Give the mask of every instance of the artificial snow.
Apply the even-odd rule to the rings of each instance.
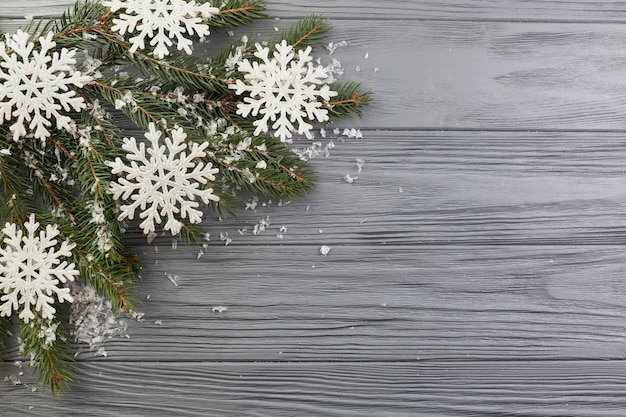
[[[326,256],[330,253],[331,249],[331,247],[326,245],[324,245],[320,247],[319,252],[321,255]]]
[[[73,287],[73,295],[74,301],[71,308],[69,321],[74,327],[71,333],[76,342],[86,344],[90,352],[96,352],[96,356],[108,356],[103,347],[104,342],[117,336],[124,337],[128,337],[126,332],[127,326],[125,320],[117,317],[113,310],[110,302],[103,297],[97,294],[96,290],[90,286],[79,286],[77,285]],[[76,355],[80,354],[83,349],[81,346],[76,353]]]

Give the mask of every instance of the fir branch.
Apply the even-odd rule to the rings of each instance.
[[[221,138],[214,142],[210,141],[211,161],[221,168],[221,172],[224,177],[251,192],[278,198],[297,199],[310,191],[313,186],[314,178],[313,171],[308,167],[307,163],[299,158],[287,147],[269,135],[251,136],[244,134],[231,135],[226,139]],[[256,168],[260,162],[264,162],[265,168],[261,169]]]
[[[306,18],[299,20],[284,31],[279,36],[272,39],[271,44],[277,44],[284,40],[295,48],[301,47],[300,48],[309,46],[313,47],[323,40],[332,27],[327,20],[321,17],[323,16],[314,14]]]
[[[142,46],[113,31],[113,18],[122,18],[122,10],[113,13],[98,0],[79,0],[73,8],[58,18],[34,22],[28,27],[35,50],[45,48],[38,38],[51,32],[56,46],[45,51],[60,51],[63,47],[84,52],[83,70],[99,64],[94,82],[85,82],[76,90],[89,109],[78,114],[66,111],[72,123],[64,129],[50,125],[48,135],[33,138],[26,133],[19,142],[13,141],[8,127],[16,120],[8,120],[0,126],[0,217],[20,225],[33,213],[45,224],[55,224],[63,238],[76,244],[72,257],[83,281],[108,300],[118,312],[132,312],[137,301],[133,294],[141,268],[139,257],[129,249],[122,232],[127,223],[118,221],[120,202],[113,199],[110,190],[112,179],[110,162],[127,155],[122,148],[122,132],[114,119],[100,108],[100,101],[106,109],[120,108],[127,118],[145,131],[152,122],[168,133],[176,124],[184,127],[188,144],[207,142],[206,157],[197,154],[197,162],[213,163],[221,175],[214,182],[200,185],[220,199],[208,204],[220,215],[231,213],[238,200],[232,190],[244,189],[253,193],[292,200],[306,194],[314,186],[315,174],[308,165],[276,138],[269,135],[253,135],[255,117],[243,118],[236,113],[241,103],[230,87],[245,76],[235,67],[242,60],[258,61],[246,38],[234,42],[212,59],[201,59],[179,52],[159,53],[167,59],[155,59],[153,46]],[[41,329],[50,325],[37,318],[35,325],[22,325],[26,355],[34,356],[35,372],[43,385],[49,385],[57,394],[73,381],[69,343],[63,326],[55,327],[53,338],[41,337]],[[220,12],[205,21],[212,29],[247,25],[265,16],[266,4],[261,0],[224,0]],[[330,28],[328,21],[316,14],[297,22],[270,41],[273,50],[282,40],[297,49],[312,47],[324,38]],[[372,92],[362,92],[359,83],[339,82],[330,87],[339,94],[323,105],[332,119],[361,115],[361,107],[372,102]],[[194,244],[203,233],[197,224],[185,224],[180,233],[182,239]],[[3,347],[2,338],[11,320],[0,317],[0,351]],[[146,77],[142,80],[121,75],[117,66],[123,70]],[[15,48],[27,49],[22,40]],[[67,307],[59,306],[60,313],[67,313]],[[0,34],[0,41],[8,37]]]
[[[73,375],[73,366],[74,362],[67,332],[61,324],[46,323],[40,319],[34,323],[26,324],[22,323],[20,327],[25,356],[32,357],[31,362],[34,366],[35,373],[39,380],[42,390],[48,385],[54,394],[58,395],[69,388],[68,383],[77,381]],[[46,328],[54,335],[41,334]],[[62,308],[57,305],[57,309]],[[56,327],[50,328],[51,325]]]
[[[2,357],[1,353],[6,349],[6,341],[10,334],[10,328],[12,324],[10,317],[0,317],[0,365],[2,362]]]
[[[352,115],[356,115],[362,118],[362,106],[371,105],[373,98],[373,92],[368,92],[360,93],[361,83],[355,82],[336,82],[331,84],[330,88],[338,93],[336,97],[330,102],[324,104],[329,112],[330,119],[334,120],[348,117]]]
[[[119,53],[126,58],[126,61],[131,64],[145,76],[149,74],[171,86],[181,86],[189,90],[194,90],[206,92],[214,92],[219,94],[228,93],[228,84],[233,83],[233,80],[219,77],[206,71],[201,71],[198,69],[204,67],[208,70],[211,69],[206,62],[192,56],[188,56],[179,52],[172,52],[169,57],[168,61],[158,59],[139,51],[130,52],[130,45],[111,34],[105,34],[106,39],[119,49]]]
[[[9,145],[4,149],[10,153],[0,157],[0,215],[3,220],[11,221],[17,223],[23,223],[27,218],[29,213],[33,212],[36,208],[35,195],[28,171],[24,165],[19,153],[19,148]]]
[[[86,0],[77,2],[73,7],[65,12],[59,17],[46,20],[33,20],[25,29],[25,31],[31,33],[31,40],[37,44],[38,37],[54,31],[53,39],[57,42],[57,47],[71,47],[79,45],[83,48],[100,45],[100,43],[83,35],[87,33],[94,33],[102,31],[108,31],[113,24],[108,18],[108,9],[101,5],[100,0]]]
[[[146,95],[137,97],[133,96],[134,103],[127,103],[121,110],[126,116],[138,126],[145,130],[150,123],[154,123],[164,130],[168,131],[168,127],[163,121],[173,118],[171,112],[169,112],[167,107],[163,105],[162,101]],[[98,91],[100,95],[108,101],[111,106],[115,106],[117,100],[123,100],[127,90],[132,93],[133,90],[131,86],[124,86],[123,82],[121,87],[113,87],[111,82],[107,83],[99,81],[95,81],[91,86]]]
[[[209,24],[214,27],[231,27],[242,26],[251,24],[255,20],[266,18],[267,16],[264,12],[266,9],[266,5],[264,1],[256,0],[227,0],[221,7],[220,12],[209,20]]]
[[[139,271],[139,266],[136,257],[130,256],[123,258],[124,263],[122,264],[115,262],[105,263],[97,262],[86,252],[79,250],[75,252],[79,262],[78,266],[81,277],[84,281],[95,289],[98,294],[110,301],[114,309],[118,312],[124,312],[128,313],[136,310],[134,306],[138,301],[132,293],[136,290],[137,286],[136,279],[136,275]]]

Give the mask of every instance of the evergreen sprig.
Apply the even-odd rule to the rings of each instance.
[[[266,133],[254,134],[257,116],[240,116],[238,109],[246,97],[236,96],[231,86],[244,77],[236,65],[243,60],[257,61],[252,40],[239,39],[207,59],[175,51],[163,58],[157,58],[147,40],[145,49],[134,50],[131,35],[116,33],[114,20],[122,18],[121,10],[113,12],[99,0],[79,0],[74,7],[56,18],[34,22],[26,28],[35,49],[42,47],[39,38],[53,32],[54,54],[67,49],[75,50],[78,70],[93,75],[93,81],[74,89],[87,108],[82,111],[64,110],[62,115],[71,118],[73,129],[63,129],[51,124],[46,140],[29,136],[14,139],[10,128],[16,118],[0,123],[0,219],[22,226],[33,213],[42,227],[53,224],[60,231],[58,242],[68,240],[75,244],[71,258],[79,273],[79,284],[91,286],[121,314],[134,312],[141,261],[128,244],[125,229],[138,226],[136,221],[120,220],[120,204],[110,193],[111,184],[119,178],[111,173],[111,162],[119,160],[130,162],[121,144],[129,133],[120,129],[120,123],[133,125],[143,132],[155,125],[165,136],[181,126],[186,133],[186,145],[206,144],[205,155],[196,161],[217,168],[216,180],[201,186],[220,199],[208,205],[220,216],[234,213],[240,203],[236,190],[288,200],[300,198],[313,188],[316,176],[311,167],[274,136]],[[67,330],[68,306],[55,301],[56,318],[48,321],[36,311],[36,319],[20,326],[24,354],[31,357],[38,380],[57,394],[74,381],[72,352]],[[283,41],[298,51],[319,44],[331,28],[328,20],[319,15],[312,15],[297,22],[269,41],[270,50]],[[266,2],[258,0],[226,0],[220,4],[220,11],[204,22],[215,29],[247,25],[266,17]],[[332,120],[361,114],[361,108],[372,102],[372,94],[361,90],[360,83],[336,82],[329,87],[338,94],[332,100],[321,104]],[[185,221],[180,233],[181,238],[190,243],[197,242],[203,233],[199,225]],[[9,333],[11,317],[0,317],[0,352],[4,349],[4,339]],[[9,36],[0,32],[0,41],[6,42]]]

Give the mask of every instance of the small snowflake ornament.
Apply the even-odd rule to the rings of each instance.
[[[161,133],[152,122],[145,136],[151,146],[146,150],[144,143],[137,144],[135,138],[125,138],[122,148],[128,152],[127,159],[131,162],[129,167],[119,158],[108,164],[112,169],[113,174],[123,174],[116,183],[112,181],[110,191],[115,199],[120,199],[131,202],[120,206],[119,221],[127,218],[132,220],[137,209],[141,210],[139,217],[145,220],[139,225],[146,235],[155,232],[155,224],[161,224],[162,215],[168,219],[163,228],[175,235],[179,233],[183,224],[178,218],[187,219],[194,224],[200,223],[202,219],[202,212],[196,208],[200,205],[195,199],[197,197],[207,204],[211,201],[220,201],[211,188],[200,188],[214,179],[219,170],[210,163],[205,164],[196,160],[206,157],[204,150],[208,145],[207,141],[201,144],[195,143],[188,146],[185,142],[187,136],[181,127],[171,131],[171,138],[165,138],[165,145],[160,144]]]
[[[6,223],[2,231],[4,236],[0,250],[0,291],[3,295],[0,298],[4,303],[0,305],[0,316],[11,316],[13,311],[20,311],[19,318],[28,323],[36,317],[34,312],[38,312],[44,320],[53,320],[56,310],[53,306],[54,302],[73,301],[69,288],[62,288],[59,284],[71,281],[79,274],[73,263],[69,264],[62,258],[71,256],[75,244],[65,240],[58,249],[56,238],[60,233],[56,225],[47,225],[45,230],[39,230],[40,224],[35,221],[35,217],[33,213],[24,225],[26,235],[15,223]]]
[[[52,32],[38,39],[39,49],[29,40],[29,33],[19,31],[7,37],[6,42],[0,42],[0,123],[7,121],[14,121],[10,128],[16,141],[27,134],[26,126],[33,131],[34,136],[44,141],[50,134],[47,128],[53,124],[51,119],[55,120],[58,129],[72,130],[72,119],[60,111],[79,111],[86,108],[84,100],[76,94],[74,87],[82,87],[94,78],[74,70],[75,61],[75,51],[64,48],[49,54],[56,45]]]
[[[119,18],[113,20],[114,25],[111,29],[122,34],[140,32],[129,40],[132,44],[130,52],[134,53],[139,49],[145,49],[145,41],[147,37],[150,41],[150,45],[155,46],[153,54],[160,59],[169,54],[169,47],[173,45],[172,38],[176,39],[178,50],[184,50],[188,54],[192,53],[191,47],[193,42],[185,36],[185,32],[190,35],[196,34],[202,39],[210,33],[208,25],[201,23],[203,19],[207,19],[218,13],[219,9],[212,6],[208,3],[198,3],[194,1],[176,0],[106,0],[101,3],[110,8],[113,13],[121,9],[127,12],[120,14]]]
[[[270,59],[270,49],[257,44],[255,55],[261,62],[244,60],[239,63],[238,70],[245,74],[245,81],[239,80],[229,86],[238,95],[249,93],[237,107],[237,114],[244,117],[262,115],[261,119],[254,121],[253,125],[256,126],[255,135],[269,131],[268,122],[273,122],[271,127],[276,130],[274,135],[286,143],[296,129],[294,123],[298,123],[297,130],[298,134],[305,134],[307,138],[312,139],[311,130],[313,126],[304,120],[329,121],[328,110],[322,107],[324,101],[328,101],[337,94],[325,83],[329,76],[328,70],[324,67],[311,65],[310,47],[296,52],[293,47],[284,41],[276,45],[273,55]]]

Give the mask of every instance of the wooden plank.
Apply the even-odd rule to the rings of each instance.
[[[515,416],[532,417],[622,417],[626,402],[624,394],[626,367],[625,361],[547,361],[533,362],[499,361],[495,362],[378,363],[188,363],[160,363],[156,362],[81,364],[80,376],[82,383],[58,400],[51,400],[49,396],[32,394],[29,386],[4,386],[7,396],[3,398],[3,412],[24,417],[77,417],[111,415],[122,415],[126,417],[253,416],[289,417],[294,416],[362,417],[367,416],[412,417],[418,416],[429,417]]]
[[[385,21],[370,20],[365,27],[362,21],[341,21],[328,39],[350,41],[351,47],[342,49],[336,54],[346,68],[346,77],[364,83],[365,88],[376,90],[376,104],[367,110],[369,117],[344,123],[364,128],[421,129],[567,129],[626,129],[626,100],[621,92],[626,91],[626,82],[622,72],[626,42],[626,30],[622,24],[567,24],[545,23],[429,21],[425,22],[401,21],[395,22],[391,31]],[[257,31],[263,34],[274,33],[273,25],[286,26],[291,22],[268,20],[253,28],[238,29],[235,33],[242,34]],[[332,58],[322,53],[326,61]]]
[[[110,359],[129,361],[345,361],[454,360],[614,359],[623,358],[626,339],[625,323],[626,287],[622,274],[626,256],[623,246],[492,246],[458,245],[427,247],[391,245],[368,246],[334,246],[326,258],[318,253],[318,245],[274,247],[243,246],[214,248],[198,261],[195,248],[146,252],[146,269],[140,293],[145,322],[128,324],[130,339],[115,339],[105,345]],[[10,351],[9,360],[18,359],[14,348]],[[176,288],[167,275],[178,276]],[[229,308],[221,313],[214,311],[217,305]]]
[[[279,207],[277,200],[260,199],[254,210],[239,209],[237,217],[224,222],[217,221],[215,214],[208,212],[204,227],[213,237],[211,245],[222,245],[219,233],[227,233],[232,245],[299,245],[304,244],[363,245],[400,244],[404,245],[461,244],[566,244],[625,244],[626,219],[623,214],[626,191],[623,186],[626,156],[626,139],[622,133],[496,132],[411,132],[365,131],[363,140],[348,139],[343,142],[332,134],[324,140],[318,136],[322,148],[332,141],[335,145],[327,159],[321,156],[310,162],[319,175],[317,187],[310,196],[288,206]],[[268,218],[270,224],[265,232],[254,234],[255,225]],[[146,241],[136,228],[128,237],[131,241],[142,244]],[[301,140],[294,144],[295,149],[311,146],[311,141]],[[157,239],[157,245],[171,245],[171,238]],[[357,179],[351,185],[344,180],[345,174]],[[358,173],[357,159],[365,162]],[[139,131],[128,133],[137,136]]]
[[[626,80],[622,72],[626,43],[626,28],[620,24],[499,23],[453,22],[395,22],[391,31],[387,22],[372,21],[365,26],[359,21],[342,21],[329,36],[329,40],[348,40],[351,46],[334,53],[343,64],[346,72],[344,78],[363,82],[364,88],[376,91],[376,103],[366,110],[367,118],[342,122],[339,126],[399,130],[444,129],[585,130],[626,130],[626,95]],[[258,31],[263,37],[274,32],[273,26],[287,27],[290,21],[263,21],[253,29],[238,29],[236,35]],[[328,63],[332,57],[323,48],[319,55]],[[212,47],[210,43],[202,47],[209,55]]]
[[[578,0],[569,1],[557,0],[509,0],[496,2],[487,0],[453,0],[449,1],[433,0],[389,0],[382,2],[375,0],[360,0],[356,6],[347,1],[319,0],[314,3],[304,0],[268,0],[269,15],[281,17],[297,17],[312,13],[322,13],[333,18],[366,18],[374,20],[385,19],[438,19],[461,20],[502,20],[525,21],[531,20],[552,21],[574,20],[585,21],[623,22],[625,18],[626,6],[623,2]],[[21,17],[26,15],[39,16],[47,16],[55,14],[71,6],[75,2],[68,0],[31,0],[27,3],[16,0],[4,0],[0,16]]]

